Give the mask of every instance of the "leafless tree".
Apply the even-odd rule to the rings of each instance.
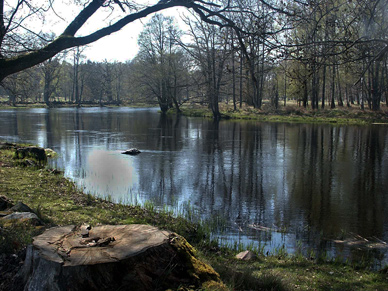
[[[27,24],[37,18],[42,19],[48,14],[55,15],[56,13],[53,7],[54,0],[37,3],[29,0],[18,0],[15,6],[10,5],[8,1],[0,0],[0,82],[7,76],[31,67],[51,58],[63,50],[74,47],[87,45],[118,31],[125,26],[134,21],[145,17],[149,15],[168,8],[179,6],[194,10],[203,14],[213,11],[217,14],[203,16],[209,19],[229,9],[227,4],[225,7],[213,3],[200,0],[162,0],[151,6],[145,6],[135,2],[124,0],[84,0],[76,1],[80,10],[78,14],[67,26],[59,36],[53,39],[44,39],[42,33],[31,30]],[[76,35],[79,31],[91,17],[97,13],[97,11],[102,11],[107,13],[111,16],[109,24],[105,27],[97,29],[92,33],[85,35]],[[40,38],[41,42],[33,41]]]

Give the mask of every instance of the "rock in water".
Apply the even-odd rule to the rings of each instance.
[[[218,275],[213,269],[196,258],[191,246],[181,237],[171,232],[159,230],[158,228],[146,225],[106,225],[93,227],[89,230],[88,237],[83,238],[79,227],[70,226],[51,228],[35,238],[32,246],[28,247],[25,262],[19,276],[23,283],[25,290],[165,290],[170,288],[175,290],[181,286],[192,286],[196,289],[206,286],[217,286],[217,290],[226,290]]]
[[[133,148],[129,149],[125,151],[122,152],[122,154],[133,155],[137,155],[141,153],[141,151],[136,148]]]

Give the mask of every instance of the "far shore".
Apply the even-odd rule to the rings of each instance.
[[[326,123],[344,125],[368,125],[372,124],[379,125],[384,125],[388,124],[388,107],[382,103],[379,111],[373,111],[368,108],[360,109],[360,106],[355,104],[350,107],[337,107],[333,109],[327,107],[323,109],[312,110],[310,107],[305,108],[297,105],[296,101],[288,101],[285,107],[283,104],[275,108],[267,101],[260,110],[244,104],[241,108],[237,105],[235,111],[232,103],[220,103],[220,107],[221,119],[228,120],[252,120],[266,122],[306,123]],[[158,104],[136,103],[124,103],[118,104],[113,102],[101,104],[97,102],[82,103],[80,106],[71,102],[54,102],[49,106],[43,103],[28,103],[18,104],[14,107],[4,102],[0,104],[0,109],[43,108],[82,107],[86,108],[93,107],[124,107],[139,108],[158,107]],[[207,105],[202,105],[198,103],[184,103],[180,108],[179,114],[195,117],[213,118],[212,112]],[[166,114],[173,115],[177,113],[176,108],[171,108]]]

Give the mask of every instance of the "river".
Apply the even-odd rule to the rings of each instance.
[[[51,148],[60,154],[57,160],[52,161],[50,166],[63,169],[66,177],[71,179],[86,192],[118,202],[129,204],[142,204],[151,201],[155,207],[167,207],[177,212],[191,211],[198,219],[207,220],[212,227],[213,237],[226,244],[260,247],[266,253],[302,251],[306,255],[324,255],[348,258],[372,258],[378,263],[384,264],[388,262],[383,241],[388,241],[388,126],[381,125],[361,126],[340,126],[328,124],[305,124],[267,123],[251,121],[225,121],[215,122],[204,118],[172,117],[161,116],[155,108],[142,109],[120,108],[49,108],[0,110],[0,139],[17,142],[28,142]],[[142,153],[136,156],[121,155],[121,151],[133,147],[140,149]],[[377,244],[367,247],[359,244],[364,238]]]

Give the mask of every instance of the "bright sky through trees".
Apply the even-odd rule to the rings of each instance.
[[[87,58],[93,61],[101,61],[106,59],[109,61],[118,61],[123,62],[131,59],[135,57],[138,51],[137,38],[140,32],[143,30],[144,24],[148,22],[152,16],[152,15],[141,20],[138,20],[128,25],[118,32],[102,39],[92,44],[84,51]],[[184,25],[178,17],[187,10],[184,8],[175,7],[161,12],[164,16],[174,16],[181,28]]]
[[[95,61],[103,61],[103,60],[124,62],[135,57],[138,51],[137,38],[140,32],[142,31],[144,24],[148,22],[152,16],[151,14],[150,16],[134,22],[124,27],[122,30],[111,35],[103,38],[89,45],[85,50],[83,54],[90,60]],[[42,29],[44,31],[53,31],[58,35],[62,32],[69,22],[78,14],[81,9],[81,6],[76,6],[68,1],[54,1],[53,4],[54,9],[57,15],[47,21]],[[104,19],[109,15],[100,13],[96,13],[88,23],[80,30],[79,34],[86,34],[94,31],[97,26],[102,27],[109,23]],[[174,16],[177,20],[180,26],[184,25],[179,19],[179,15],[185,12],[186,8],[174,7],[160,12],[164,15],[169,16]],[[118,9],[114,13],[118,15],[123,14]],[[146,4],[150,1],[137,1]]]

